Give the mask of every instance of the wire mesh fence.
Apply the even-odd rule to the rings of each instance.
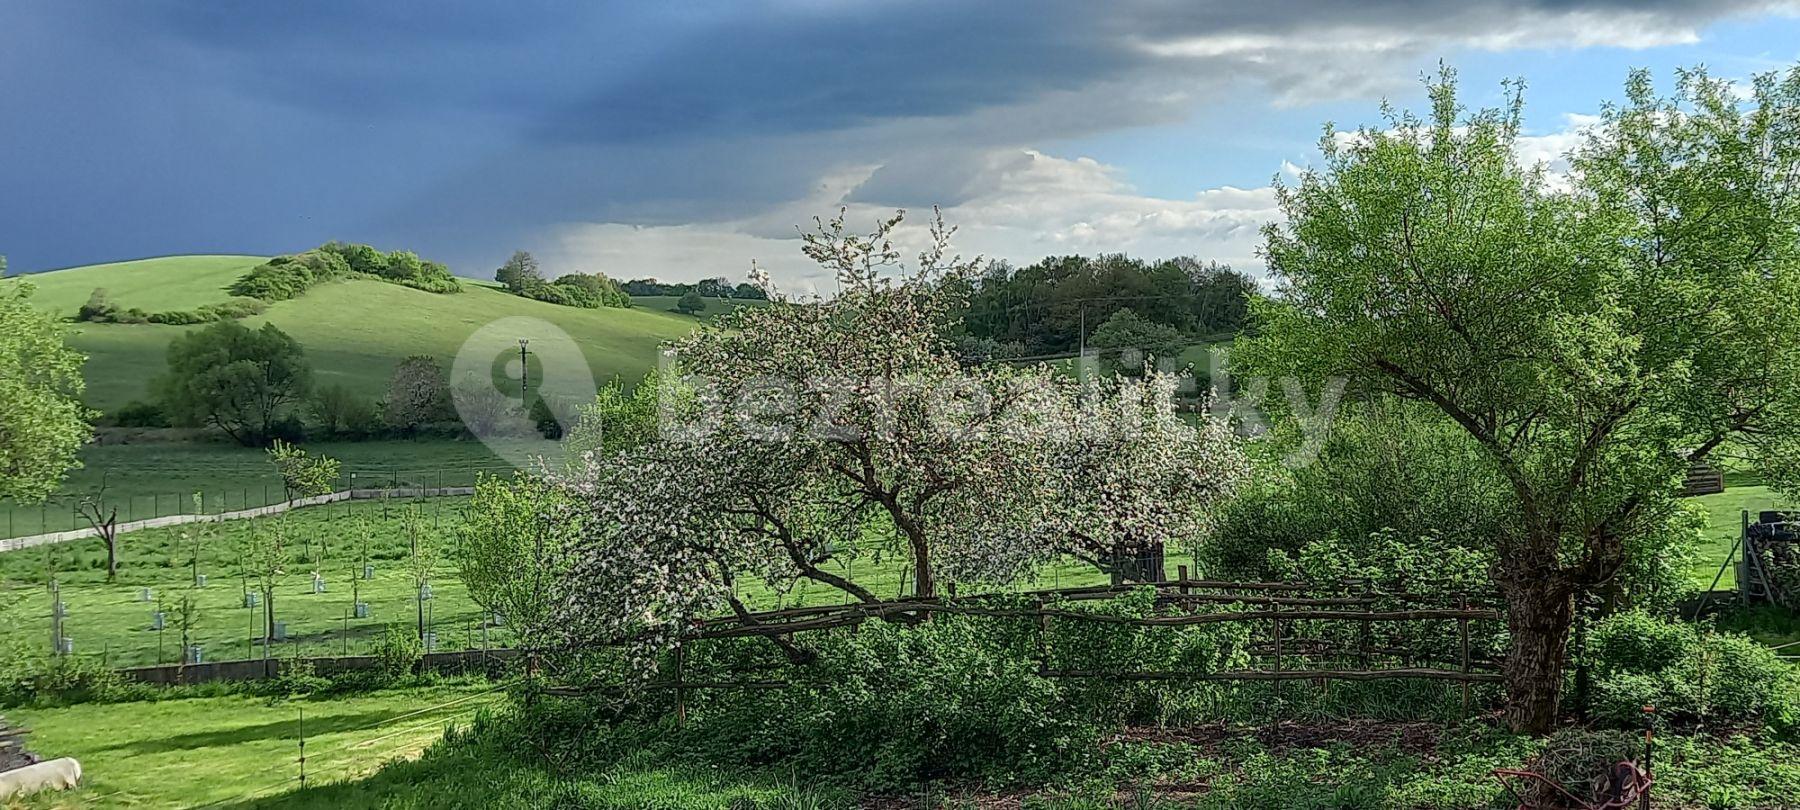
[[[214,515],[280,505],[293,499],[274,475],[246,475],[242,481],[229,486],[209,485],[183,490],[166,485],[133,483],[59,494],[39,503],[24,503],[0,498],[0,540],[92,529],[91,522],[82,515],[84,499],[97,504],[103,514],[112,516],[121,525],[156,519],[197,514]],[[482,475],[509,475],[517,468],[497,462],[450,467],[418,468],[364,466],[344,469],[333,491],[386,490],[401,496],[472,487]]]

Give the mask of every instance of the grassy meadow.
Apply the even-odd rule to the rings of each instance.
[[[266,261],[268,257],[245,255],[182,255],[91,265],[32,274],[22,277],[36,287],[33,301],[39,307],[71,318],[96,288],[104,288],[116,303],[150,312],[192,309],[207,304],[223,302],[231,298],[228,288],[244,273]]]
[[[272,322],[303,344],[318,385],[340,384],[369,398],[383,395],[394,366],[407,355],[428,354],[448,363],[472,332],[493,321],[511,317],[535,318],[543,324],[521,330],[520,336],[545,342],[564,333],[578,346],[598,383],[618,375],[633,380],[654,366],[658,345],[692,331],[701,319],[675,313],[654,299],[629,309],[584,309],[550,304],[512,295],[489,283],[466,280],[462,294],[434,294],[376,280],[353,279],[318,285],[297,299],[272,303],[266,313],[241,321],[252,328]],[[39,306],[70,318],[94,289],[104,287],[119,306],[147,309],[186,309],[230,298],[224,288],[261,258],[188,256],[146,260],[59,270],[30,276]],[[88,404],[104,411],[147,396],[149,384],[164,368],[167,342],[194,326],[83,323],[72,326],[71,345],[87,354]],[[709,315],[723,310],[709,302]]]
[[[38,808],[187,807],[244,802],[297,789],[300,732],[304,726],[309,786],[356,779],[394,762],[414,757],[441,737],[446,725],[462,721],[502,699],[492,684],[478,680],[454,680],[435,686],[385,690],[366,694],[276,701],[243,695],[8,710],[8,718],[32,730],[28,745],[47,756],[74,757],[83,764],[83,786],[69,794],[45,795],[5,806]]]

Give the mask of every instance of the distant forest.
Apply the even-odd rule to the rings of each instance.
[[[1232,337],[1245,328],[1249,301],[1258,289],[1254,279],[1221,263],[1185,257],[1150,261],[1121,254],[1049,257],[1023,268],[998,260],[963,290],[967,301],[958,337],[968,355],[995,358],[1032,357],[1075,353],[1085,334],[1091,345],[1097,334],[1123,333],[1140,341],[1187,344]],[[621,283],[622,290],[631,297],[656,296],[680,297],[692,292],[707,298],[766,299],[763,289],[717,276],[691,283],[666,283],[647,277]]]
[[[1258,288],[1253,278],[1220,263],[1184,257],[1152,261],[1116,254],[1052,257],[1021,268],[999,261],[968,290],[968,306],[962,320],[969,340],[988,344],[985,354],[1001,357],[1035,356],[1074,353],[1085,334],[1091,341],[1099,328],[1110,321],[1140,320],[1172,330],[1189,342],[1230,337],[1245,329],[1249,301]]]

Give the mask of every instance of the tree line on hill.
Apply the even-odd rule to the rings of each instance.
[[[234,297],[228,301],[203,305],[190,310],[147,312],[137,307],[123,307],[112,300],[106,288],[96,288],[74,317],[78,322],[192,325],[239,319],[264,312],[269,303],[297,298],[317,284],[344,278],[371,278],[434,293],[459,293],[462,287],[443,263],[425,260],[410,251],[383,252],[368,245],[333,241],[299,254],[277,256],[249,270],[227,288]]]
[[[189,332],[169,343],[166,372],[153,381],[150,400],[129,402],[104,417],[112,426],[137,428],[206,427],[219,430],[241,445],[257,447],[316,438],[344,440],[428,436],[461,437],[472,431],[495,433],[514,423],[524,405],[496,389],[491,380],[463,380],[454,386],[441,362],[428,354],[405,357],[395,366],[384,397],[368,398],[338,384],[317,387],[302,345],[272,323],[253,330],[235,321],[223,321]],[[540,400],[528,414],[539,431],[561,429]],[[452,401],[463,403],[460,415]]]
[[[516,295],[550,303],[592,309],[604,307],[627,308],[632,305],[631,296],[614,280],[601,273],[571,273],[552,279],[544,279],[534,255],[522,250],[514,253],[495,273],[495,279],[506,289]]]
[[[545,278],[535,257],[527,251],[519,250],[495,271],[495,280],[513,294],[551,303],[587,308],[615,307],[624,308],[632,306],[633,297],[676,297],[676,309],[687,314],[695,314],[706,309],[706,299],[767,300],[767,294],[760,288],[748,283],[733,284],[724,277],[707,278],[695,283],[664,283],[651,278],[643,278],[621,283],[601,273],[570,273],[551,279]]]

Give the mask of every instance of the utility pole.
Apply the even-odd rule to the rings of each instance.
[[[521,365],[521,403],[523,407],[529,407],[529,397],[527,348],[529,341],[526,337],[518,339]]]

